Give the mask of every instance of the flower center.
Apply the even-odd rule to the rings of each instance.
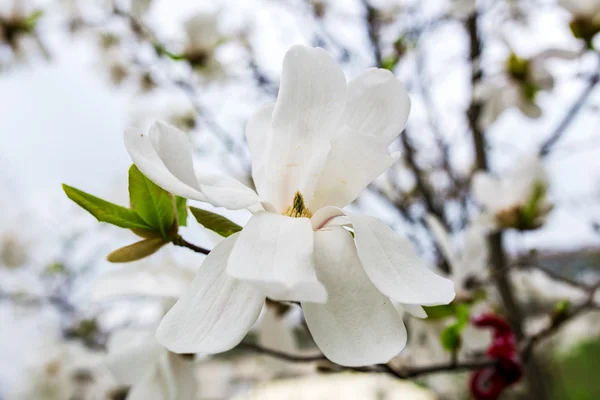
[[[291,206],[290,206],[282,213],[283,215],[295,218],[312,218],[312,212],[305,206],[304,199],[301,193],[297,191],[294,196],[293,202]]]

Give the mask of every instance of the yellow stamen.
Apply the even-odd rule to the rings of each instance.
[[[294,194],[293,204],[286,209],[283,215],[295,218],[312,218],[312,212],[305,206],[304,199],[301,193],[299,191]]]

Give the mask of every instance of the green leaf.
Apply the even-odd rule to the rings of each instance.
[[[465,303],[460,303],[455,306],[455,313],[457,320],[456,325],[461,332],[468,324],[470,319],[470,306]]]
[[[449,305],[431,306],[423,306],[423,308],[427,314],[429,320],[440,319],[450,317],[455,315],[455,309],[453,304],[447,304]]]
[[[451,351],[459,349],[461,345],[461,333],[455,324],[454,324],[445,328],[442,332],[440,337],[442,345],[446,350]]]
[[[168,239],[174,220],[174,201],[172,195],[151,181],[143,175],[135,165],[132,165],[129,171],[129,193],[131,205],[140,217],[153,229],[160,232],[164,239]]]
[[[385,69],[389,70],[393,72],[399,60],[399,57],[395,56],[391,56],[382,60],[382,64],[381,67]]]
[[[128,246],[126,246],[114,251],[107,256],[107,260],[114,263],[118,263],[129,262],[139,260],[152,255],[167,243],[163,238],[152,238],[140,241]]]
[[[143,229],[150,229],[151,227],[141,219],[135,211],[106,201],[70,186],[63,184],[63,189],[68,197],[95,217],[99,221],[109,223],[113,225],[128,229],[138,228]]]
[[[540,206],[544,199],[546,195],[547,190],[547,186],[542,182],[537,181],[534,185],[532,192],[522,212],[524,221],[527,226],[532,226],[539,212]]]
[[[30,32],[34,30],[36,26],[38,21],[43,14],[43,11],[39,10],[37,10],[27,17],[23,22],[23,23],[26,28]]]
[[[184,198],[179,196],[175,196],[175,205],[177,213],[178,222],[179,226],[186,226],[187,224],[187,218],[188,214],[187,205],[187,200]]]
[[[225,217],[215,213],[205,210],[193,207],[189,207],[191,212],[197,221],[206,228],[224,237],[227,237],[242,230],[242,227],[236,224]]]

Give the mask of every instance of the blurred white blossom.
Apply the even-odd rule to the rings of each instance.
[[[488,173],[478,171],[473,178],[472,185],[473,195],[483,209],[482,222],[494,229],[505,228],[513,228],[525,230],[539,228],[545,221],[546,215],[551,211],[552,207],[547,198],[548,178],[540,158],[536,156],[525,156],[518,161],[514,169],[501,178],[497,178]]]
[[[107,365],[116,380],[123,386],[130,387],[127,396],[127,400],[196,400],[197,385],[193,358],[187,356],[171,353],[156,341],[154,334],[150,332],[122,331],[112,335],[109,345],[109,353],[107,357]]]
[[[539,92],[552,90],[554,86],[554,78],[545,66],[550,59],[572,59],[578,57],[580,53],[567,50],[553,49],[548,49],[530,57],[524,58],[511,51],[505,62],[504,68],[501,74],[483,80],[474,87],[474,98],[482,103],[482,111],[478,122],[482,129],[487,129],[504,111],[516,106],[524,115],[530,118],[539,118],[543,112],[537,103],[537,96]]]

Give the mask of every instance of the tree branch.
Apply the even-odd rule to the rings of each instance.
[[[567,130],[567,129],[579,113],[600,80],[600,71],[596,71],[588,80],[587,84],[577,99],[567,111],[558,125],[550,135],[542,144],[539,151],[540,158],[548,155],[556,143],[563,137]]]
[[[364,367],[348,367],[339,365],[331,362],[323,355],[306,356],[294,355],[270,349],[254,344],[243,342],[239,345],[256,353],[291,362],[312,362],[325,361],[332,364],[335,369],[344,370],[351,370],[359,372],[382,372],[401,379],[407,379],[429,374],[444,372],[460,372],[474,370],[492,366],[497,363],[493,360],[483,360],[460,363],[453,362],[437,364],[421,367],[396,369],[387,364],[380,364]]]

